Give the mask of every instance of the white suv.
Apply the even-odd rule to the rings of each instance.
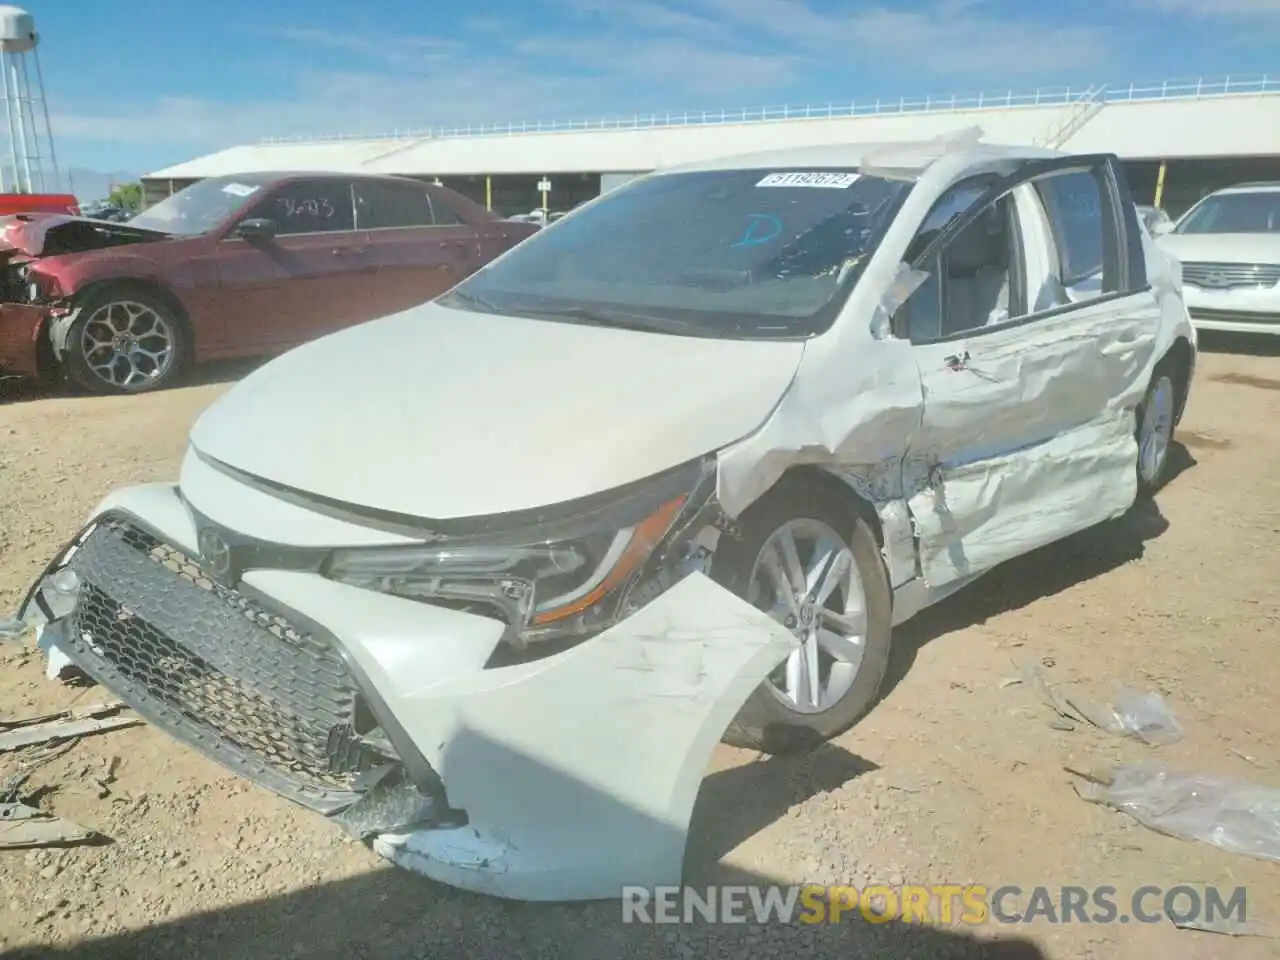
[[[1236,332],[1280,334],[1280,182],[1242,184],[1211,193],[1199,201],[1161,237],[1160,244],[1182,262],[1183,293],[1193,322],[1198,329]]]

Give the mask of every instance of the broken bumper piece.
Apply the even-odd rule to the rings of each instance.
[[[7,303],[0,303],[0,377],[7,376],[33,379],[39,376],[38,341],[45,322],[52,314],[47,306]]]
[[[211,581],[193,560],[196,531],[172,486],[149,485],[115,493],[34,586],[19,616],[56,632],[54,641],[77,665],[154,724],[244,776],[334,819],[400,866],[457,887],[525,901],[613,898],[623,885],[679,883],[689,820],[710,755],[735,713],[797,642],[788,630],[697,572],[622,622],[575,647],[523,665],[485,668],[504,628],[496,620],[349,587],[307,571],[251,570],[234,590]]]

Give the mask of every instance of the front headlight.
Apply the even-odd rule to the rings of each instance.
[[[404,597],[445,603],[500,615],[509,624],[508,639],[520,647],[531,640],[593,632],[609,625],[628,586],[714,473],[714,461],[698,461],[611,494],[566,507],[558,516],[522,520],[489,533],[442,537],[435,542],[402,547],[340,549],[331,553],[323,573],[335,581]]]

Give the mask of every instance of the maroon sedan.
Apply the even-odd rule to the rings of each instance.
[[[0,219],[0,376],[43,377],[65,371],[75,383],[93,392],[138,393],[173,383],[194,362],[274,353],[336,330],[431,300],[538,228],[503,220],[451,190],[410,179],[351,175],[274,173],[211,178],[195,183],[122,224],[54,214],[24,214]]]

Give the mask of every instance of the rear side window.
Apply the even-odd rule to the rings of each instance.
[[[437,190],[429,190],[429,196],[436,225],[446,226],[463,224],[467,222],[460,216],[449,202],[447,197]]]
[[[355,188],[357,230],[431,226],[435,224],[431,203],[425,185],[369,181],[356,183]]]
[[[1108,221],[1102,202],[1102,186],[1096,171],[1080,170],[1044,177],[1034,182],[1050,221],[1058,254],[1061,281],[1068,287],[1102,274],[1106,255],[1105,232]]]
[[[352,231],[354,226],[351,185],[349,181],[327,180],[298,180],[283,185],[267,203],[261,213],[254,211],[254,216],[267,216],[276,221],[279,235],[325,232]]]

